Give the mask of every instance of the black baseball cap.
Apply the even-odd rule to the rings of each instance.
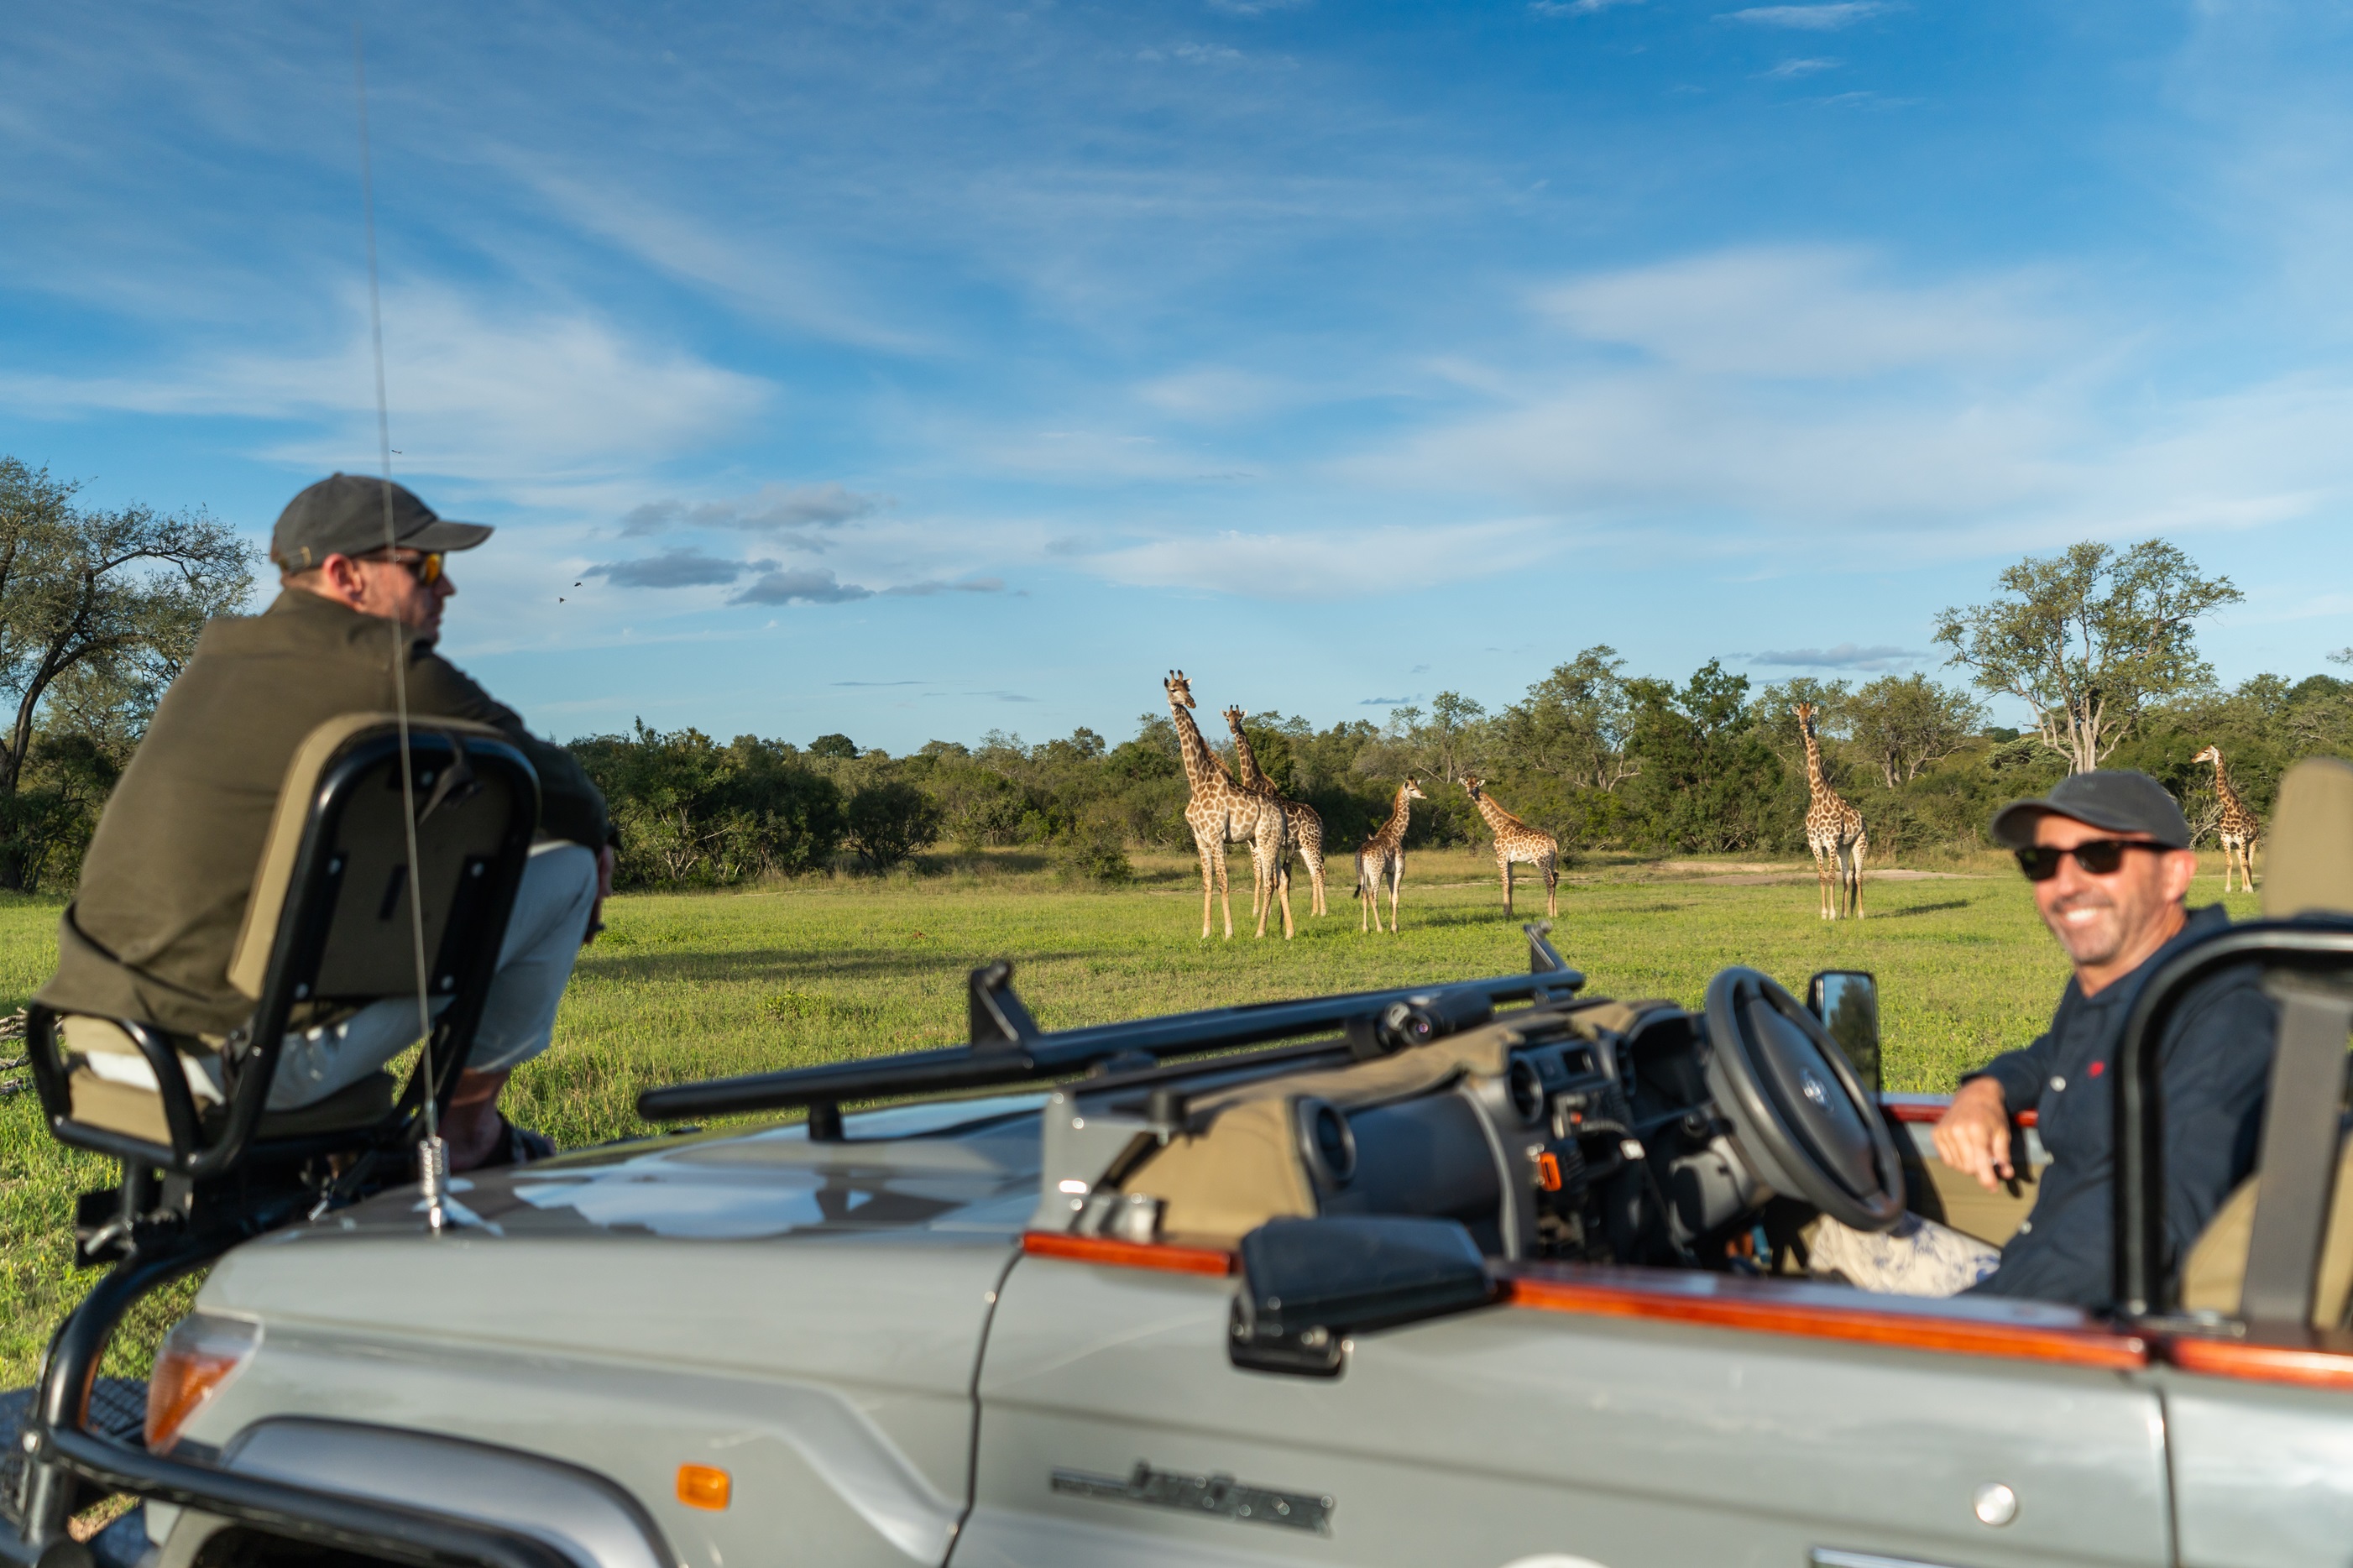
[[[387,547],[386,491],[389,495],[391,543],[427,552],[465,551],[484,542],[493,531],[491,526],[442,519],[404,486],[383,479],[338,472],[303,489],[288,505],[274,526],[269,558],[284,574],[303,572],[322,564],[332,553],[358,556]]]
[[[2152,777],[2134,770],[2095,770],[2065,777],[2043,797],[2018,800],[2004,806],[1993,816],[1989,833],[1998,843],[2013,849],[2032,847],[2038,820],[2045,815],[2059,815],[2112,832],[2143,832],[2158,844],[2175,849],[2190,847],[2191,834],[2180,807],[2170,794]]]

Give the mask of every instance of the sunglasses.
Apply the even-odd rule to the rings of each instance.
[[[441,581],[444,569],[444,552],[435,552],[417,556],[404,557],[378,553],[365,558],[397,565],[408,570],[422,586],[430,587]]]
[[[2150,842],[2111,839],[2091,840],[2065,849],[2039,845],[2013,851],[2021,870],[2030,882],[2043,882],[2056,876],[2063,858],[2072,856],[2084,872],[2096,876],[2111,876],[2120,869],[2127,850],[2166,851],[2168,847]]]

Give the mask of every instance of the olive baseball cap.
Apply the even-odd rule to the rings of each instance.
[[[390,535],[396,546],[428,552],[464,551],[484,542],[493,531],[491,526],[442,519],[403,485],[383,479],[338,472],[303,489],[288,504],[274,527],[269,552],[271,560],[284,574],[303,572],[322,564],[332,553],[356,556],[385,548],[387,542],[386,495],[389,491]]]
[[[2172,848],[2189,848],[2192,836],[2180,807],[2170,794],[2152,777],[2133,770],[2095,770],[2062,779],[2045,796],[2015,801],[2002,807],[1991,819],[1990,837],[2008,848],[2032,847],[2039,818],[2054,813],[2107,831],[2145,833],[2158,845]]]

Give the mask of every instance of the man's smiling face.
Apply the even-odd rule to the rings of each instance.
[[[2085,871],[2072,856],[2062,856],[2055,876],[2031,886],[2040,914],[2079,970],[2104,971],[2131,967],[2165,941],[2178,922],[2179,905],[2197,867],[2194,852],[2155,847],[2127,852],[2114,873],[2097,876]],[[2036,845],[2064,850],[2097,839],[2154,845],[2149,834],[2105,829],[2050,812],[2036,822]]]

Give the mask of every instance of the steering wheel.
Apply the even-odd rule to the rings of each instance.
[[[1860,1231],[1883,1232],[1896,1225],[1905,1211],[1905,1184],[1900,1158],[1888,1127],[1820,1022],[1779,984],[1757,970],[1734,966],[1716,974],[1706,992],[1707,1081],[1716,1104],[1734,1124],[1738,1145],[1760,1180],[1780,1194],[1812,1204],[1823,1213]]]

